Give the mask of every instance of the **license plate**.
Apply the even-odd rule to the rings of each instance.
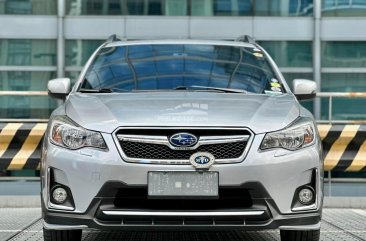
[[[185,198],[189,197],[194,198],[200,197],[205,198],[218,198],[219,195],[218,190],[219,176],[218,172],[181,172],[177,171],[157,172],[148,172],[148,194],[150,198],[163,198],[168,197],[181,198]]]

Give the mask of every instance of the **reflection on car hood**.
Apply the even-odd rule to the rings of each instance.
[[[85,128],[110,133],[120,126],[151,126],[174,127],[193,126],[216,127],[247,127],[256,133],[260,133],[278,130],[287,126],[299,116],[299,105],[294,96],[290,94],[273,96],[254,94],[236,94],[180,91],[173,91],[171,92],[149,92],[127,93],[94,94],[78,93],[71,94],[66,102],[66,113],[73,120]]]

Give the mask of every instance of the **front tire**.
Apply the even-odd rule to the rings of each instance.
[[[44,241],[81,241],[82,237],[82,230],[51,230],[43,228],[43,231]]]
[[[308,230],[304,231],[292,230],[282,230],[280,231],[281,241],[319,241],[320,237],[320,230]]]

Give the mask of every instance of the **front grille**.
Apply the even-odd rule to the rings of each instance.
[[[155,159],[182,160],[188,160],[194,153],[202,151],[211,153],[217,159],[235,159],[240,157],[243,153],[246,147],[247,141],[225,143],[204,145],[199,146],[196,150],[174,150],[169,147],[165,145],[146,143],[135,142],[129,141],[120,141],[121,147],[126,156],[130,158],[149,159]]]
[[[173,128],[169,127],[163,128],[153,128],[149,127],[133,128],[121,128],[116,131],[116,140],[119,145],[119,150],[123,159],[127,162],[137,163],[176,164],[190,164],[190,157],[197,152],[210,152],[215,158],[215,163],[237,163],[242,162],[253,139],[252,133],[248,129],[242,128],[198,128],[194,127],[188,128]],[[197,137],[197,142],[194,146],[182,147],[178,147],[169,141],[175,134],[188,133]]]

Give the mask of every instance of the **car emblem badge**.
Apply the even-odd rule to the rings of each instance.
[[[208,169],[213,165],[215,161],[215,157],[210,153],[206,152],[198,152],[191,155],[190,159],[190,163],[197,169]]]
[[[175,147],[191,147],[197,144],[198,139],[195,135],[188,133],[178,133],[173,135],[172,135],[169,140],[170,144],[174,146]]]

